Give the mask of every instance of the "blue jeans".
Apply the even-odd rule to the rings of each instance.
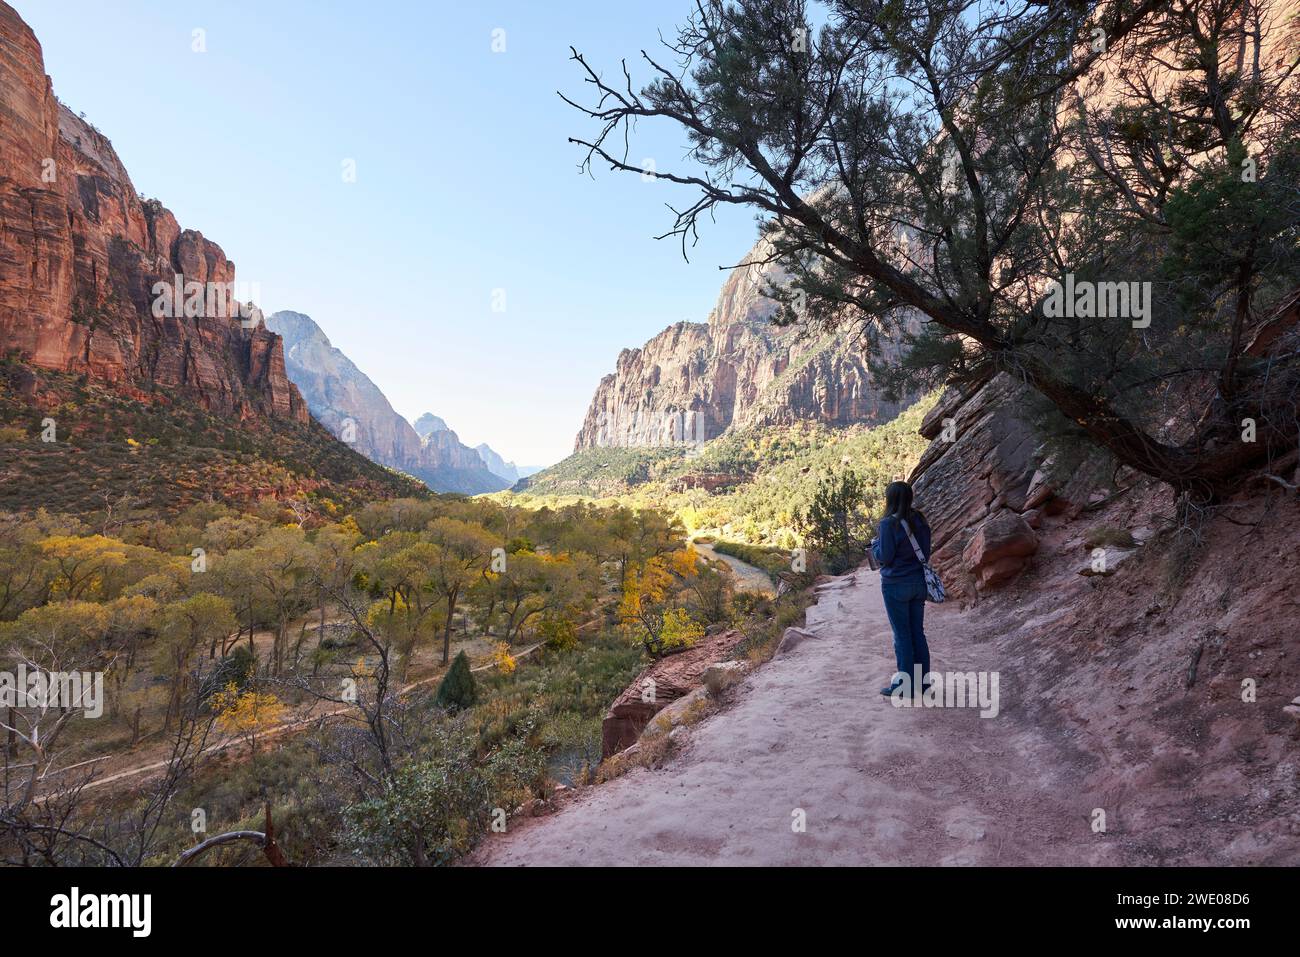
[[[922,678],[930,671],[931,662],[923,624],[926,596],[927,592],[924,580],[895,582],[882,581],[882,593],[887,614],[893,632],[897,671],[907,676],[909,682],[914,680],[914,667],[920,665]]]

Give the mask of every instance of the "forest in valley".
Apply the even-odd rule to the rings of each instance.
[[[34,672],[102,674],[103,685],[97,720],[82,720],[80,707],[10,708],[5,714],[0,859],[15,864],[159,864],[190,854],[212,864],[263,859],[257,842],[220,841],[221,834],[278,827],[278,852],[294,863],[448,863],[478,843],[498,816],[555,789],[593,781],[600,758],[600,721],[609,703],[649,661],[690,646],[708,631],[741,624],[749,637],[744,652],[762,655],[780,626],[799,615],[797,594],[776,615],[772,599],[736,591],[727,567],[694,551],[679,521],[654,510],[584,505],[530,509],[456,496],[378,500],[338,520],[301,501],[265,501],[243,511],[213,502],[146,519],[100,513],[94,522],[44,511],[0,517],[0,643],[7,661]]]

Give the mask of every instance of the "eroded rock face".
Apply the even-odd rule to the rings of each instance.
[[[1038,548],[1037,529],[1046,515],[1077,516],[1096,489],[1091,471],[1082,468],[1065,481],[1057,481],[1046,448],[1025,420],[1026,387],[1001,374],[961,390],[949,389],[921,425],[921,434],[932,440],[911,475],[917,508],[924,512],[933,532],[932,561],[951,597],[971,597],[977,592],[1007,583],[1030,565]]]
[[[306,422],[309,410],[287,377],[280,339],[231,306],[223,316],[185,316],[183,307],[162,319],[154,315],[155,283],[193,282],[226,286],[235,282],[235,268],[218,246],[195,231],[184,230],[160,203],[140,199],[108,139],[56,101],[37,39],[11,6],[0,0],[0,347],[39,367],[87,374],[133,393],[169,397],[178,393],[212,411],[237,417],[272,416]]]
[[[640,737],[650,720],[666,706],[703,686],[705,674],[711,666],[726,659],[745,637],[740,631],[727,630],[701,639],[689,649],[655,661],[637,676],[612,704],[602,723],[602,760],[633,745]]]
[[[622,351],[614,373],[602,378],[575,443],[575,449],[608,446],[625,447],[704,443],[732,427],[787,424],[808,419],[834,425],[888,421],[911,402],[911,396],[898,403],[887,401],[872,386],[864,354],[846,335],[801,338],[795,330],[782,330],[769,323],[777,305],[760,294],[768,277],[777,275],[773,266],[733,269],[706,324],[682,322],[669,327],[641,347]],[[891,356],[894,346],[883,342],[882,355]],[[762,259],[761,249],[755,249],[746,260]]]

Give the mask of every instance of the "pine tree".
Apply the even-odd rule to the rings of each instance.
[[[471,707],[476,699],[476,689],[468,658],[462,650],[453,661],[450,668],[438,688],[435,701],[438,706],[450,710]]]

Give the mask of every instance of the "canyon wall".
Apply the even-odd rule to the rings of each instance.
[[[0,0],[0,349],[38,367],[89,375],[140,398],[170,399],[180,395],[211,411],[241,419],[264,416],[307,422],[309,410],[287,376],[280,339],[257,323],[256,312],[227,309],[220,315],[186,316],[182,303],[166,318],[153,315],[156,282],[215,284],[235,292],[235,267],[219,246],[196,231],[183,229],[158,201],[141,199],[107,138],[56,100],[38,40],[12,7]]]
[[[753,265],[732,270],[706,323],[676,323],[638,349],[626,349],[619,355],[615,372],[602,378],[575,443],[575,448],[652,446],[699,443],[713,439],[731,427],[778,425],[808,420],[834,425],[888,421],[912,401],[889,402],[872,385],[864,351],[847,336],[801,334],[795,329],[780,329],[769,322],[778,305],[761,294],[767,280],[780,281],[774,267]],[[882,355],[896,354],[894,342],[884,341]],[[746,261],[762,259],[761,246],[750,253]]]

